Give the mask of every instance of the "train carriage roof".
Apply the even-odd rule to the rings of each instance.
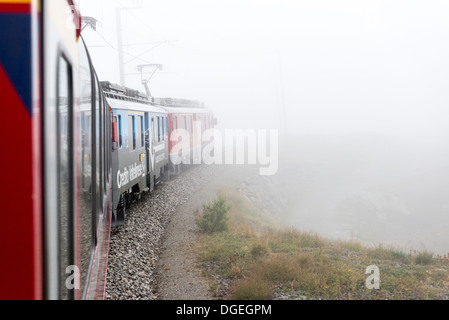
[[[170,114],[212,114],[212,110],[206,107],[202,102],[198,101],[182,99],[168,98],[153,98],[153,101],[164,108]]]
[[[106,97],[107,100],[110,106],[113,110],[125,110],[132,111],[149,112],[154,113],[167,114],[167,111],[163,108],[159,106],[130,101],[114,99],[109,97]]]
[[[210,109],[204,108],[191,108],[177,107],[175,108],[171,107],[167,107],[161,106],[170,114],[212,114],[212,112]]]
[[[212,114],[211,110],[205,107],[204,103],[199,101],[183,99],[169,98],[161,98],[149,97],[145,94],[133,89],[106,81],[102,81],[101,84],[103,91],[112,109],[117,109],[148,112],[176,114]]]

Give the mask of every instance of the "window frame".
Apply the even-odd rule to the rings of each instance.
[[[135,115],[132,115],[128,114],[128,148],[130,152],[134,152],[137,148],[137,139],[136,132]],[[129,121],[131,117],[131,128],[129,127],[130,121]],[[132,146],[131,147],[130,142],[132,142]]]
[[[57,64],[56,95],[57,99],[56,106],[56,122],[58,135],[57,152],[58,153],[57,166],[58,198],[58,214],[57,218],[58,222],[58,264],[59,272],[64,271],[66,267],[70,266],[75,264],[75,242],[74,219],[75,211],[74,206],[75,204],[72,196],[74,192],[74,152],[73,148],[74,144],[74,126],[73,121],[74,117],[73,113],[74,103],[73,72],[73,66],[67,58],[64,53],[60,51],[57,56]],[[61,68],[66,66],[67,70],[66,78],[67,82],[67,149],[67,177],[68,183],[67,194],[68,198],[67,211],[67,221],[66,230],[62,231],[61,218],[62,206],[61,197],[62,184],[61,181],[61,162],[62,158],[61,137],[61,105],[60,101],[61,93]],[[61,299],[64,291],[67,293],[67,300],[73,300],[75,296],[74,290],[68,290],[65,286],[65,282],[61,279],[58,286],[59,296]],[[67,241],[67,253],[66,260],[67,266],[63,267],[61,240],[63,236],[63,232],[65,232]],[[63,67],[61,63],[65,63]]]

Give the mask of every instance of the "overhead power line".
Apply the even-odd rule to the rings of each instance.
[[[117,52],[121,51],[122,53],[127,55],[135,59],[137,59],[143,62],[147,63],[151,63],[149,61],[136,56],[124,50],[121,50],[117,48],[113,45],[100,33],[96,30],[94,30],[107,45],[108,46],[102,46],[98,45],[88,46],[89,48],[104,47],[109,47],[117,51]]]

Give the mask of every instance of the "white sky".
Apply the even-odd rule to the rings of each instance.
[[[102,23],[96,32],[86,29],[83,33],[101,80],[119,82],[115,7],[140,7],[122,12],[124,46],[127,73],[136,73],[138,64],[156,63],[164,65],[164,71],[156,74],[150,83],[151,92],[158,97],[167,96],[202,100],[215,111],[222,127],[233,128],[279,128],[283,99],[285,103],[289,133],[323,133],[378,132],[418,138],[449,137],[449,1],[375,0],[315,0],[311,1],[275,0],[80,0],[79,4],[83,15],[96,17]],[[126,77],[127,85],[143,91],[139,76],[131,75]],[[172,40],[151,50],[155,45],[130,46],[130,44]]]

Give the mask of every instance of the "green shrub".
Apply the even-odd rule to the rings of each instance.
[[[268,254],[268,249],[266,245],[257,242],[252,245],[250,252],[253,257],[259,257],[264,256]]]
[[[226,231],[228,230],[228,224],[227,224],[230,207],[226,205],[226,200],[220,196],[215,200],[208,204],[203,204],[203,214],[196,222],[202,232],[211,234],[212,233]]]

